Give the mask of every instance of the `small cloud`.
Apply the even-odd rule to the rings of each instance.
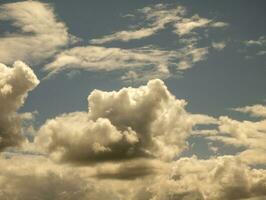
[[[226,43],[224,42],[212,42],[212,47],[215,49],[219,51],[224,49],[226,47]]]

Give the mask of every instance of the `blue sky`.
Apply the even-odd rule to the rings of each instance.
[[[51,179],[49,171],[53,173],[55,178],[53,184],[62,186],[50,197],[35,188],[41,199],[64,199],[58,192],[71,195],[70,199],[106,199],[105,194],[112,192],[113,199],[169,199],[171,195],[179,199],[249,199],[259,200],[265,197],[266,138],[266,25],[266,2],[262,0],[229,0],[219,1],[207,0],[145,1],[137,0],[93,1],[72,0],[15,1],[1,0],[0,5],[0,110],[0,150],[2,154],[0,161],[0,169],[5,166],[14,165],[11,171],[3,171],[3,178],[8,181],[10,172],[17,178],[22,174],[35,177],[37,184],[49,191],[48,186],[42,185],[43,181]],[[8,194],[14,199],[23,193],[18,199],[29,199],[28,194],[33,194],[33,185],[24,186],[24,178],[15,183],[7,181],[0,185],[5,193],[0,193],[0,198]],[[85,184],[94,183],[96,188],[82,191],[71,183],[84,181]],[[42,166],[44,176],[26,169],[28,165],[30,169],[37,169]],[[139,185],[139,181],[157,183],[149,188]],[[159,193],[157,189],[162,187],[172,175],[171,182]],[[245,181],[235,177],[245,172]],[[17,192],[4,187],[4,183],[12,188],[19,188]],[[239,187],[239,195],[234,194],[235,184]],[[73,169],[78,171],[70,176],[65,175]],[[193,180],[194,174],[205,178]],[[191,187],[193,181],[198,183],[198,187]],[[23,168],[19,169],[19,162],[24,162]],[[200,187],[202,179],[206,186]],[[103,190],[107,186],[114,190]],[[182,177],[178,181],[175,176]],[[219,178],[219,168],[222,172]]]
[[[253,2],[243,1],[224,1],[221,3],[208,1],[204,5],[191,1],[181,2],[166,2],[173,5],[185,5],[191,16],[197,14],[204,17],[228,23],[228,26],[222,30],[208,30],[211,35],[200,42],[205,46],[210,47],[212,42],[225,42],[225,46],[223,50],[217,51],[210,49],[206,60],[197,63],[191,68],[182,72],[181,76],[166,78],[166,82],[171,92],[179,98],[183,98],[189,101],[188,109],[192,112],[199,112],[214,115],[228,114],[229,108],[252,104],[261,103],[266,99],[265,94],[265,56],[255,56],[258,51],[264,47],[253,47],[249,48],[244,45],[244,42],[250,40],[256,40],[265,33],[265,26],[264,1]],[[63,112],[86,109],[87,103],[82,100],[95,88],[109,91],[118,89],[128,84],[120,80],[121,73],[118,70],[110,73],[93,72],[83,71],[70,79],[66,76],[66,72],[59,73],[54,77],[47,80],[34,91],[30,95],[22,111],[37,110],[41,113],[39,117],[42,122],[47,118]],[[118,2],[110,5],[102,6],[102,2],[73,3],[72,1],[62,2],[52,1],[57,17],[67,25],[70,33],[82,39],[80,46],[88,45],[89,40],[123,30],[128,30],[130,25],[136,25],[137,23],[123,16],[134,12],[139,9],[152,4],[145,4],[136,1],[133,3]],[[115,41],[102,46],[109,47],[133,48],[149,45],[154,45],[169,50],[178,50],[178,38],[168,26],[164,30],[160,31],[153,36],[137,40],[126,42]],[[32,65],[35,71],[40,77],[45,76],[40,65]],[[132,84],[140,85],[136,80]],[[197,30],[198,34],[201,34],[202,30]],[[49,96],[49,101],[44,97]],[[65,90],[73,91],[70,93]],[[248,56],[252,58],[245,58]]]

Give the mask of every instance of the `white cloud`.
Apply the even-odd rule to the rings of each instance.
[[[227,24],[223,22],[216,22],[212,20],[201,17],[197,15],[194,15],[190,17],[186,17],[187,13],[186,8],[182,6],[178,6],[174,8],[169,8],[168,6],[161,4],[156,4],[158,5],[143,8],[138,10],[137,15],[141,15],[141,20],[144,21],[140,28],[135,29],[131,30],[125,30],[116,32],[110,35],[106,35],[101,38],[92,39],[90,42],[93,44],[102,44],[118,40],[118,41],[122,41],[126,42],[132,40],[140,39],[145,38],[151,36],[155,34],[159,31],[164,29],[168,26],[174,27],[174,33],[180,36],[184,36],[190,34],[193,30],[201,28],[221,28],[227,26]]]
[[[13,67],[8,67],[4,64],[0,64],[0,111],[1,109],[0,118],[0,149],[1,151],[7,147],[16,145],[20,143],[23,139],[21,132],[21,123],[23,119],[27,119],[30,117],[29,114],[18,114],[17,111],[24,103],[24,101],[27,96],[28,92],[35,88],[38,85],[39,81],[32,70],[27,65],[20,61],[16,61],[13,65]]]
[[[11,22],[12,26],[17,27],[19,31],[4,34],[4,36],[0,37],[0,58],[1,62],[8,64],[12,63],[16,60],[22,60],[28,63],[34,64],[38,63],[54,54],[62,47],[75,40],[74,37],[68,34],[67,28],[64,23],[58,21],[53,9],[49,4],[45,4],[37,1],[23,1],[25,2],[10,3],[4,4],[0,6],[0,21],[6,21]]]
[[[202,48],[188,47],[181,49],[178,51],[161,50],[151,46],[134,49],[110,48],[94,46],[86,46],[84,47],[77,47],[64,51],[57,55],[54,61],[46,65],[45,69],[51,73],[50,75],[62,70],[69,69],[82,69],[94,71],[104,71],[121,70],[133,71],[131,75],[136,74],[132,78],[139,77],[139,73],[144,79],[155,78],[163,78],[171,76],[170,68],[181,70],[189,68],[196,63],[205,59],[208,52],[208,48]],[[129,74],[121,78],[123,79],[127,79]]]

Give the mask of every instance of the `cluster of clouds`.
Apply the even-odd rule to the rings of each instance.
[[[258,56],[265,56],[266,54],[266,37],[264,36],[260,36],[260,37],[256,39],[248,40],[244,41],[244,45],[249,49],[251,49],[255,50],[255,55]],[[247,56],[248,59],[251,56]]]
[[[210,19],[204,18],[197,15],[189,16],[185,7],[179,6],[172,8],[166,5],[159,4],[137,10],[134,17],[143,19],[143,24],[139,27],[133,30],[123,30],[97,39],[91,39],[88,44],[81,46],[76,45],[82,40],[70,34],[66,25],[58,19],[51,5],[37,1],[23,1],[21,2],[4,4],[0,6],[0,21],[11,23],[15,29],[11,33],[7,32],[0,37],[0,61],[6,64],[11,64],[17,60],[21,60],[32,65],[45,64],[44,68],[48,77],[61,71],[68,69],[73,70],[77,69],[93,71],[103,71],[122,70],[125,74],[120,78],[125,81],[137,80],[141,81],[153,78],[159,78],[164,79],[179,74],[180,72],[190,68],[197,63],[206,59],[209,52],[210,47],[219,50],[224,49],[225,43],[216,41],[208,46],[202,46],[198,45],[200,39],[197,35],[196,30],[207,30],[211,28],[220,29],[228,26],[228,24]],[[151,44],[133,48],[110,47],[98,46],[115,40],[124,41],[137,40],[149,37],[157,33],[161,30],[168,28],[169,26],[173,28],[173,33],[180,44],[174,50],[164,49]]]
[[[79,68],[87,70],[106,70],[106,71],[122,69],[127,71],[121,79],[126,81],[133,80],[148,80],[152,78],[159,78],[163,79],[173,75],[179,71],[184,71],[191,67],[196,63],[205,60],[209,52],[209,46],[198,46],[199,39],[195,30],[200,29],[208,30],[210,28],[223,28],[229,25],[226,23],[212,20],[195,15],[187,18],[187,12],[185,7],[179,6],[172,8],[158,3],[157,5],[137,10],[135,18],[140,17],[144,21],[142,25],[133,30],[125,30],[116,32],[110,35],[107,35],[100,38],[90,40],[91,45],[71,48],[64,51],[57,55],[54,60],[46,65],[45,69],[52,74],[65,69],[74,68]],[[140,40],[152,36],[161,30],[166,29],[170,24],[174,29],[173,33],[176,35],[180,45],[176,50],[169,50],[163,49],[153,46],[143,46],[139,48],[124,49],[117,47],[112,47],[94,46],[101,45],[115,41],[120,41],[127,42],[133,40]],[[215,49],[222,50],[225,46],[225,42],[214,42],[211,46]]]
[[[39,157],[14,156],[9,159],[0,158],[0,167],[1,171],[0,176],[0,195],[1,199],[15,200],[54,199],[85,199],[99,200],[102,199],[112,199],[121,200],[125,199],[132,200],[164,200],[168,199],[193,200],[197,199],[202,200],[263,200],[266,196],[266,173],[265,169],[252,169],[240,160],[232,156],[226,156],[205,160],[201,160],[195,157],[187,158],[182,158],[173,162],[165,168],[165,170],[151,176],[132,180],[96,179],[90,175],[94,173],[92,168],[81,168],[55,164],[45,158]]]
[[[188,113],[185,108],[187,101],[174,98],[161,80],[155,79],[138,88],[123,88],[118,91],[105,92],[95,89],[88,97],[88,112],[79,112],[67,113],[48,120],[39,128],[32,144],[31,153],[9,152],[3,152],[0,158],[0,199],[33,199],[104,199],[108,198],[117,199],[157,200],[174,199],[190,200],[194,199],[211,200],[241,199],[260,200],[266,198],[266,169],[252,168],[256,164],[265,164],[265,120],[261,109],[254,109],[259,107],[266,108],[262,105],[257,105],[238,108],[234,110],[250,113],[255,116],[260,116],[260,121],[237,121],[225,116],[216,119],[206,115]],[[1,88],[1,100],[4,104],[5,115],[1,116],[1,120],[11,116],[11,120],[1,124],[3,130],[18,126],[15,133],[9,132],[7,136],[3,134],[1,141],[12,139],[17,141],[26,140],[21,133],[21,128],[16,119],[23,120],[16,111],[23,104],[28,92],[34,88],[39,82],[30,68],[22,62],[16,62],[12,68],[3,65],[1,70],[4,81]],[[244,146],[245,150],[236,155],[215,157],[204,160],[199,159],[195,156],[178,158],[183,151],[189,148],[188,138],[196,133],[201,134],[207,139],[222,142],[229,145]],[[198,124],[218,126],[213,131],[197,129]]]
[[[35,1],[26,1],[0,5],[0,21],[11,21],[13,26],[20,30],[16,33],[6,33],[0,37],[0,60],[4,63],[0,65],[0,200],[69,199],[87,199],[98,200],[102,199],[131,200],[233,200],[261,200],[266,198],[266,172],[260,165],[266,166],[266,106],[260,104],[234,108],[233,110],[251,115],[255,120],[238,121],[227,116],[215,118],[207,115],[190,113],[186,109],[187,102],[172,95],[162,80],[156,79],[151,80],[145,85],[135,88],[128,87],[109,92],[94,90],[88,97],[88,111],[67,113],[49,119],[37,129],[31,142],[23,134],[23,122],[32,118],[34,113],[20,113],[19,110],[23,105],[27,96],[40,82],[30,67],[21,61],[12,62],[18,59],[33,63],[54,57],[52,61],[45,66],[46,71],[53,73],[66,69],[107,70],[128,70],[122,79],[127,80],[132,78],[142,79],[156,77],[164,78],[170,76],[170,68],[174,67],[180,70],[184,70],[207,57],[209,47],[198,47],[197,29],[222,28],[228,24],[194,15],[188,18],[185,7],[170,8],[161,4],[141,9],[136,12],[144,19],[143,25],[132,30],[121,31],[90,41],[90,45],[70,48],[78,39],[68,33],[66,25],[58,20],[51,5]],[[173,33],[179,37],[184,46],[177,51],[161,49],[150,46],[131,49],[97,46],[114,41],[127,41],[146,38],[153,35],[169,26],[173,27]],[[202,160],[196,157],[180,157],[190,146],[188,139],[196,135],[206,140],[242,148],[234,155],[221,155]],[[213,49],[222,50],[225,46],[225,42],[212,42]],[[261,38],[257,41],[248,41],[246,45],[260,45],[266,38]],[[15,146],[22,148],[13,150]],[[216,151],[221,151],[217,145]],[[9,67],[5,63],[14,65]]]

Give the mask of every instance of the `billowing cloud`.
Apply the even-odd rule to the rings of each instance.
[[[80,112],[65,114],[49,120],[41,127],[36,142],[43,147],[50,156],[57,161],[77,163],[97,163],[105,161],[118,161],[136,158],[156,158],[162,160],[170,160],[186,148],[186,139],[190,134],[195,124],[203,124],[216,123],[215,119],[204,115],[194,115],[186,112],[185,109],[186,102],[175,98],[167,89],[163,82],[159,80],[152,80],[145,86],[138,88],[124,88],[119,91],[107,92],[96,90],[91,93],[88,98],[89,104],[89,112]]]
[[[20,61],[16,61],[13,65],[13,67],[8,67],[4,64],[0,64],[0,111],[1,109],[0,118],[0,149],[1,151],[7,147],[16,145],[20,143],[23,139],[21,132],[21,123],[24,118],[30,116],[23,114],[18,114],[17,111],[24,103],[25,98],[26,98],[29,91],[30,91],[38,85],[39,81],[32,70],[27,65]]]
[[[38,63],[44,59],[49,57],[58,51],[62,47],[74,40],[74,37],[68,34],[67,28],[64,23],[58,21],[52,7],[48,4],[45,4],[38,1],[26,1],[22,2],[10,3],[0,5],[0,22],[3,21],[11,22],[11,25],[19,30],[11,33],[5,33],[0,39],[0,61],[6,64],[10,64],[19,59],[32,64],[34,63]]]
[[[159,31],[169,26],[175,27],[173,32],[179,36],[183,36],[187,35],[191,33],[196,29],[203,28],[221,28],[227,26],[227,24],[223,22],[218,22],[209,19],[203,18],[197,15],[194,15],[190,17],[187,17],[187,11],[185,7],[181,6],[177,6],[174,8],[170,8],[166,5],[161,4],[157,4],[154,6],[146,7],[139,9],[134,17],[141,16],[141,21],[145,20],[144,21],[143,25],[136,29],[119,31],[112,34],[104,36],[101,38],[92,39],[90,42],[93,44],[101,44],[110,42],[118,40],[118,41],[122,41],[126,42],[127,41],[145,38],[151,36],[155,34]]]

